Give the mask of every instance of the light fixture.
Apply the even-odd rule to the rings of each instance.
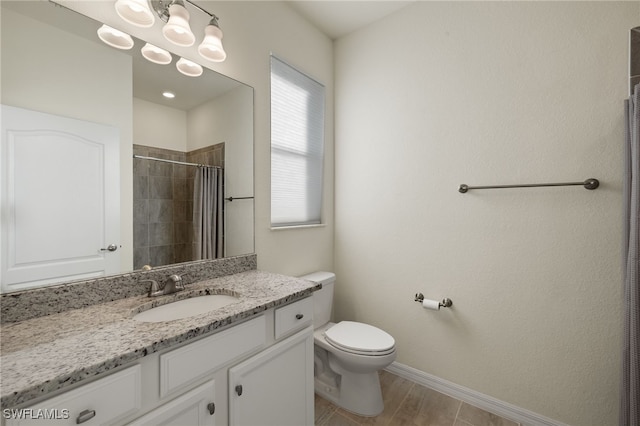
[[[200,76],[203,72],[203,68],[198,64],[189,60],[184,58],[180,58],[176,63],[176,67],[178,71],[187,76],[192,77],[196,77]]]
[[[167,51],[149,43],[147,43],[141,48],[141,52],[144,58],[154,63],[164,65],[171,63],[172,59],[171,54]]]
[[[171,99],[175,98],[176,95],[172,92],[168,91],[165,91],[161,94],[166,98]]]
[[[140,27],[147,28],[153,26],[155,19],[153,12],[151,11],[147,0],[116,0],[115,7],[117,13],[122,19],[131,24]]]
[[[218,19],[214,14],[209,23],[204,29],[205,35],[204,39],[198,48],[198,53],[204,58],[216,62],[223,62],[226,58],[226,53],[222,45],[223,34],[218,25]]]
[[[98,36],[103,42],[112,47],[124,50],[132,49],[134,43],[130,35],[103,24],[97,31]]]
[[[187,47],[193,45],[195,41],[195,37],[189,26],[189,13],[185,7],[182,0],[174,0],[169,7],[169,18],[162,30],[164,37],[169,41],[179,46]]]

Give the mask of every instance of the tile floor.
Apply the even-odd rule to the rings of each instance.
[[[315,426],[339,426],[378,425],[401,426],[405,425],[418,426],[517,426],[518,424],[485,411],[458,400],[395,375],[383,370],[380,374],[380,379],[385,407],[383,413],[376,417],[371,418],[358,416],[337,407],[328,401],[316,395],[315,400]]]

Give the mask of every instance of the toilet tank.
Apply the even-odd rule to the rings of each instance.
[[[335,274],[331,272],[318,271],[299,277],[305,279],[322,284],[322,288],[313,293],[314,315],[314,329],[329,322],[331,317],[334,285],[335,281]]]

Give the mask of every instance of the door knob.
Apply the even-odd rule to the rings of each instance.
[[[119,247],[115,244],[111,244],[106,248],[101,248],[100,251],[108,251],[112,252],[117,250],[118,248]]]

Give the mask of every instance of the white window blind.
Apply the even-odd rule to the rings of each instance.
[[[317,224],[321,222],[324,139],[324,86],[276,58],[271,56],[271,226],[276,227]]]

